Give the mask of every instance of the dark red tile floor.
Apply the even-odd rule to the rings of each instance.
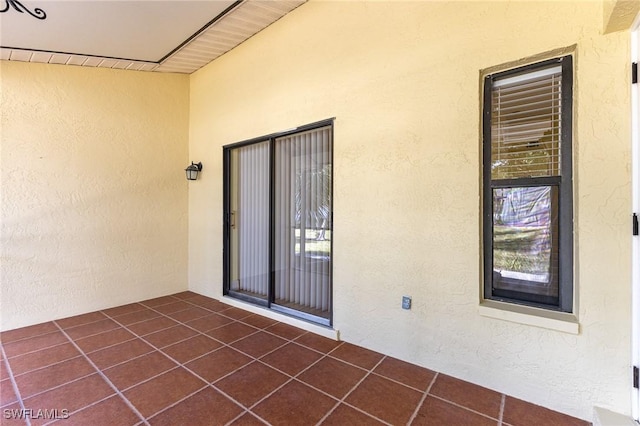
[[[347,343],[334,341],[191,292],[177,294],[5,332],[0,335],[0,424],[5,425],[138,425],[378,425],[584,425],[583,421]]]

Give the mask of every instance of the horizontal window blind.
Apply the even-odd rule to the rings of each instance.
[[[492,86],[491,99],[491,179],[506,179],[556,176],[560,176],[561,121],[562,67],[554,66],[536,72],[496,80]]]
[[[572,123],[573,61],[571,54],[484,76],[483,110],[483,199],[484,297],[488,299],[568,312],[573,312],[573,265]]]

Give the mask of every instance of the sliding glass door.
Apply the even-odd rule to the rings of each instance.
[[[332,177],[332,124],[325,123],[258,140],[225,147],[225,294],[320,323],[329,325],[331,320]]]

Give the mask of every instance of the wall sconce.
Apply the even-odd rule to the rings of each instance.
[[[202,163],[200,162],[196,164],[192,162],[191,161],[191,165],[190,165],[185,169],[186,175],[187,180],[196,180],[199,172],[202,170]]]

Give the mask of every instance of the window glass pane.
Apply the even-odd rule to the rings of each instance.
[[[497,80],[492,87],[491,100],[491,179],[509,179],[527,177],[560,176],[561,112],[561,86],[562,74],[560,66],[531,73]]]
[[[539,296],[541,302],[548,303],[558,298],[558,188],[554,186],[498,188],[493,189],[493,289]]]

